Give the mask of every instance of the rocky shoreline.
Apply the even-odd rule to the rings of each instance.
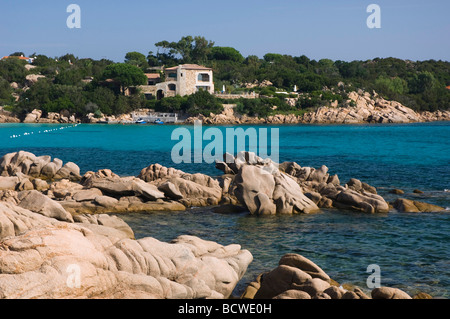
[[[225,109],[221,114],[212,114],[208,117],[191,117],[186,120],[186,124],[192,124],[199,119],[205,124],[217,125],[224,124],[331,124],[356,124],[379,123],[415,123],[441,121],[450,121],[450,111],[420,112],[416,112],[398,102],[385,100],[375,92],[371,93],[360,91],[358,92],[350,92],[348,96],[349,100],[345,101],[345,106],[338,107],[336,102],[329,105],[320,107],[314,111],[308,112],[302,115],[288,114],[281,114],[269,116],[264,118],[252,117],[244,115],[235,114],[233,105],[224,105]]]
[[[225,153],[223,161],[216,161],[216,167],[224,173],[218,179],[202,174],[192,174],[155,164],[145,167],[138,176],[121,177],[106,169],[82,174],[75,163],[64,163],[59,159],[21,151],[4,155],[0,160],[0,298],[170,298],[183,299],[210,298],[214,299],[229,298],[253,259],[252,253],[237,244],[226,246],[191,236],[181,236],[167,244],[152,238],[135,240],[133,230],[122,220],[110,213],[166,211],[183,211],[193,207],[213,207],[220,213],[246,212],[255,215],[292,214],[314,214],[322,208],[336,208],[371,214],[386,214],[395,209],[401,212],[431,212],[445,210],[441,207],[399,198],[393,203],[387,203],[374,187],[354,178],[342,185],[337,175],[329,175],[327,167],[315,168],[301,166],[293,162],[279,164],[247,152],[240,152],[235,156]],[[290,254],[282,258],[278,268],[257,278],[247,289],[241,298],[356,299],[370,298],[358,288],[344,288],[331,279],[314,263],[299,255]],[[371,298],[412,298],[397,289],[384,287],[371,292]],[[76,290],[68,284],[70,269],[78,269],[82,275]]]
[[[355,124],[378,123],[416,123],[442,121],[450,121],[450,111],[440,110],[433,112],[416,112],[398,102],[385,100],[375,92],[371,93],[361,91],[348,93],[348,100],[344,102],[344,106],[338,106],[337,101],[301,115],[289,114],[278,114],[261,118],[234,113],[234,104],[224,104],[224,111],[220,114],[212,114],[207,117],[203,116],[191,117],[179,123],[189,125],[199,120],[206,124],[214,125],[233,124],[237,125],[242,124]],[[78,118],[73,114],[65,112],[58,113],[50,112],[44,117],[42,111],[35,109],[25,117],[23,121],[0,107],[0,123],[18,123],[63,124],[88,123],[92,124],[101,123],[133,123],[133,118],[131,114],[124,114],[117,116],[109,116],[103,115],[96,117],[92,112],[83,118]]]

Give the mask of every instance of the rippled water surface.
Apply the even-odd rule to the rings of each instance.
[[[307,216],[280,216],[259,218],[241,214],[216,214],[210,209],[197,209],[179,213],[149,213],[121,215],[134,229],[138,238],[150,236],[167,242],[183,234],[194,235],[223,244],[239,244],[253,254],[254,260],[236,291],[237,295],[260,273],[274,268],[283,254],[292,252],[301,254],[317,263],[334,279],[341,283],[350,283],[364,287],[368,274],[366,270],[368,265],[377,264],[381,267],[382,285],[399,287],[411,293],[422,291],[441,297],[450,298],[450,213],[404,214],[394,212],[384,215],[369,215],[339,210],[326,210],[318,214]],[[326,164],[332,174],[338,174],[342,184],[353,176],[378,188],[379,193],[389,201],[397,197],[387,193],[393,187],[405,190],[404,196],[450,208],[450,123],[444,123],[399,125],[329,125],[257,126],[256,128],[280,128],[280,161],[295,161],[302,166],[319,167]],[[174,164],[171,159],[171,149],[177,142],[170,139],[175,126],[80,125],[76,126],[46,125],[1,124],[0,129],[0,154],[26,149],[38,155],[49,155],[77,163],[83,171],[109,168],[120,175],[137,175],[141,169],[154,162],[191,172],[200,172],[214,176],[220,174],[212,164]],[[424,194],[412,194],[413,189],[423,190]],[[224,131],[227,127],[217,127]]]

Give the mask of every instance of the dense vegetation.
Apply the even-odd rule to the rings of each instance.
[[[191,115],[215,113],[222,111],[221,101],[205,92],[200,92],[191,97],[177,97],[146,101],[137,90],[127,90],[146,82],[145,72],[149,72],[149,68],[162,65],[169,67],[184,63],[198,63],[213,68],[216,90],[220,92],[225,85],[228,93],[241,93],[245,91],[255,91],[265,97],[254,100],[237,100],[237,110],[242,113],[264,116],[274,112],[299,112],[335,101],[342,102],[350,91],[360,89],[370,92],[374,90],[387,99],[396,100],[413,109],[420,111],[450,108],[450,90],[445,88],[450,85],[450,63],[446,61],[407,61],[394,58],[377,58],[366,61],[333,61],[328,59],[312,60],[305,56],[294,56],[269,53],[262,58],[255,56],[244,57],[238,50],[230,47],[220,47],[202,37],[185,36],[177,42],[162,41],[155,44],[157,52],[149,52],[147,56],[138,52],[127,53],[122,64],[108,60],[80,59],[71,54],[56,58],[33,54],[35,59],[31,68],[22,60],[12,58],[0,60],[0,103],[22,116],[37,107],[45,112],[59,112],[66,110],[81,117],[88,113],[112,115],[126,113],[138,108],[147,107],[162,111],[184,112]],[[295,106],[288,106],[284,100],[285,95],[278,92],[292,92],[294,86],[303,94]],[[37,74],[46,76],[30,84],[25,77],[30,74]],[[245,84],[259,83],[269,80],[273,85],[263,87]],[[21,56],[23,52],[14,52],[13,56]]]

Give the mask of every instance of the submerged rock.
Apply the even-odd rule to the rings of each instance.
[[[408,199],[401,198],[396,200],[393,204],[394,208],[401,212],[409,213],[430,212],[438,212],[445,211],[445,208],[435,205],[418,201],[408,200],[410,199]]]

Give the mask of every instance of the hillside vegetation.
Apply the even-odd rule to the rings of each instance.
[[[57,58],[33,53],[30,57],[36,58],[32,65],[19,59],[9,58],[0,61],[0,105],[22,117],[34,109],[41,109],[44,113],[67,111],[81,117],[89,113],[111,115],[123,114],[141,108],[151,108],[161,111],[179,111],[191,115],[218,113],[222,111],[221,103],[225,102],[204,92],[188,97],[167,98],[160,101],[145,99],[138,90],[133,90],[130,96],[125,95],[126,89],[147,83],[144,73],[151,72],[150,67],[163,66],[169,67],[185,63],[195,63],[213,68],[216,91],[222,91],[225,86],[227,93],[238,93],[253,92],[258,93],[263,97],[251,101],[242,99],[236,102],[238,111],[249,115],[256,114],[263,116],[273,113],[275,108],[279,112],[298,114],[317,107],[347,100],[347,93],[360,89],[369,92],[375,91],[384,98],[397,101],[416,111],[450,110],[450,91],[446,87],[450,85],[450,63],[446,61],[411,61],[394,58],[377,58],[365,61],[335,61],[324,59],[317,61],[304,56],[296,56],[268,53],[261,58],[253,55],[245,57],[235,48],[215,46],[213,42],[201,37],[185,36],[177,42],[162,41],[155,44],[157,53],[128,52],[121,64],[105,59],[76,58],[72,53]],[[286,103],[285,99],[296,87],[300,97],[295,104]],[[23,52],[15,52],[13,56],[21,56]]]

